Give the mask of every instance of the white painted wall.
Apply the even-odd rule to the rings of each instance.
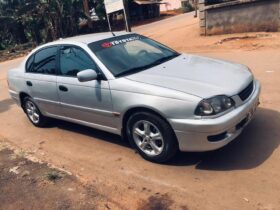
[[[167,3],[165,4],[161,4],[160,7],[160,11],[165,11],[177,9],[181,8],[181,0],[164,0],[160,3]]]

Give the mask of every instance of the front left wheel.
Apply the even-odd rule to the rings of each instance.
[[[146,112],[139,112],[131,115],[127,122],[126,129],[128,138],[132,146],[137,149],[141,156],[150,161],[154,162],[161,163],[165,162],[169,160],[175,155],[178,150],[177,140],[173,131],[169,124],[164,120],[160,117],[152,113]]]

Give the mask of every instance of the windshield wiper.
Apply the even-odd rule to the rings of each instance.
[[[177,54],[173,54],[169,56],[167,56],[157,60],[151,64],[149,64],[153,66],[161,64],[174,58],[180,55],[179,53],[175,53]]]
[[[151,67],[148,66],[150,65],[145,65],[147,66],[144,66],[132,68],[128,70],[115,75],[116,77],[125,76],[131,74],[136,73],[140,71],[144,70]]]
[[[132,68],[126,71],[120,73],[114,76],[118,77],[127,75],[139,72],[140,71],[148,69],[161,64],[176,57],[180,55],[179,53],[175,53],[175,54],[165,57],[159,59],[147,65],[138,67]]]

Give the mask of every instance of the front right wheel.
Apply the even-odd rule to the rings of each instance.
[[[137,149],[141,156],[150,161],[154,162],[161,163],[165,162],[169,160],[177,153],[178,147],[177,140],[173,131],[169,124],[164,120],[160,117],[154,114],[147,112],[139,112],[131,115],[127,122],[126,130],[128,138],[132,146]]]

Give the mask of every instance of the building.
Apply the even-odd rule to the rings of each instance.
[[[130,15],[131,21],[139,21],[147,19],[155,18],[160,17],[160,7],[161,1],[155,0],[133,0],[128,2],[130,3],[128,4],[129,8]]]
[[[199,0],[200,27],[200,31],[201,35],[210,35],[225,34],[234,33],[253,32],[257,32],[261,31],[266,32],[271,32],[280,31],[280,0],[214,0]]]
[[[181,0],[163,0],[162,4],[160,6],[160,11],[168,11],[177,9],[181,8],[182,4],[181,5]]]

